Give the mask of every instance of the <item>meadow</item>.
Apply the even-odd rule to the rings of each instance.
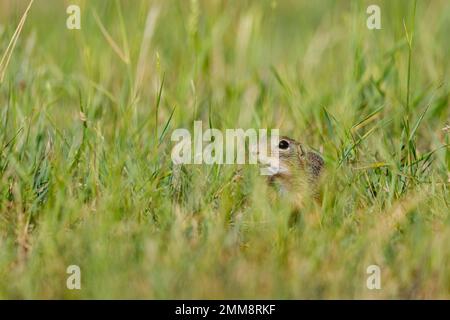
[[[249,1],[35,0],[24,18],[29,1],[1,0],[0,5],[0,275],[0,299],[98,299],[261,298],[284,299],[450,299],[450,82],[450,2],[445,0],[423,1],[309,1],[277,0]],[[275,196],[255,165],[174,165],[171,160],[171,132],[178,128],[191,129],[196,119],[213,128],[273,128],[322,152],[327,167],[320,184],[321,201],[307,200],[299,218],[292,224],[289,204]],[[366,8],[373,3],[381,8],[381,30],[368,30]],[[76,3],[81,9],[81,29],[68,29],[66,7]],[[366,286],[368,266],[379,265],[382,289],[371,290]],[[69,265],[80,266],[81,290],[69,290],[66,285]]]

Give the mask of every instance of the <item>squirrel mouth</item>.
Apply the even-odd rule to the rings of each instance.
[[[278,156],[269,155],[259,152],[257,146],[251,146],[250,151],[253,156],[256,156],[260,169],[262,175],[274,176],[282,173],[287,172],[287,168],[281,165],[280,160]]]
[[[258,156],[258,163],[260,167],[261,173],[262,171],[264,175],[274,176],[280,174],[286,173],[288,171],[280,162],[278,157],[264,156],[263,157],[260,153]]]
[[[268,175],[272,176],[284,174],[288,172],[287,168],[281,165],[275,165],[277,166],[271,165],[264,165],[266,166],[262,166],[261,169],[265,169],[265,170],[268,174]]]

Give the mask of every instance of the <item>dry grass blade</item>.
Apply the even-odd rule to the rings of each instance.
[[[129,56],[125,53],[123,51],[117,44],[113,39],[104,26],[95,10],[93,13],[95,20],[101,31],[106,40],[113,50],[125,64],[129,64],[130,60]]]
[[[144,77],[145,69],[145,59],[148,53],[150,45],[151,40],[153,36],[155,25],[159,15],[160,9],[159,7],[153,7],[149,9],[146,20],[145,28],[140,48],[138,62],[136,66],[136,74],[134,92],[134,96],[136,95],[141,86]]]
[[[35,0],[31,0],[28,5],[12,37],[0,62],[0,83],[2,83],[3,82],[5,73],[14,49],[17,42],[17,40],[20,34],[29,12],[34,1]]]

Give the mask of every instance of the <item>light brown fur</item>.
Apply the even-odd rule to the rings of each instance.
[[[317,185],[324,166],[324,162],[321,156],[296,140],[283,136],[279,141],[285,145],[287,141],[288,146],[286,149],[280,148],[283,144],[279,144],[278,148],[280,168],[280,172],[274,175],[269,177],[270,184],[277,186],[283,194],[291,200],[296,208],[301,207],[305,198],[318,198]]]

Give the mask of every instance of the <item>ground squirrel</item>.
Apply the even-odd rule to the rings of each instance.
[[[282,195],[290,198],[295,208],[301,207],[304,199],[308,197],[318,198],[317,185],[324,166],[324,161],[318,153],[309,149],[301,143],[288,137],[280,137],[278,145],[271,149],[278,151],[279,163],[278,170],[274,170],[272,175],[268,178],[270,184],[276,186]],[[260,162],[264,165],[264,160]]]

